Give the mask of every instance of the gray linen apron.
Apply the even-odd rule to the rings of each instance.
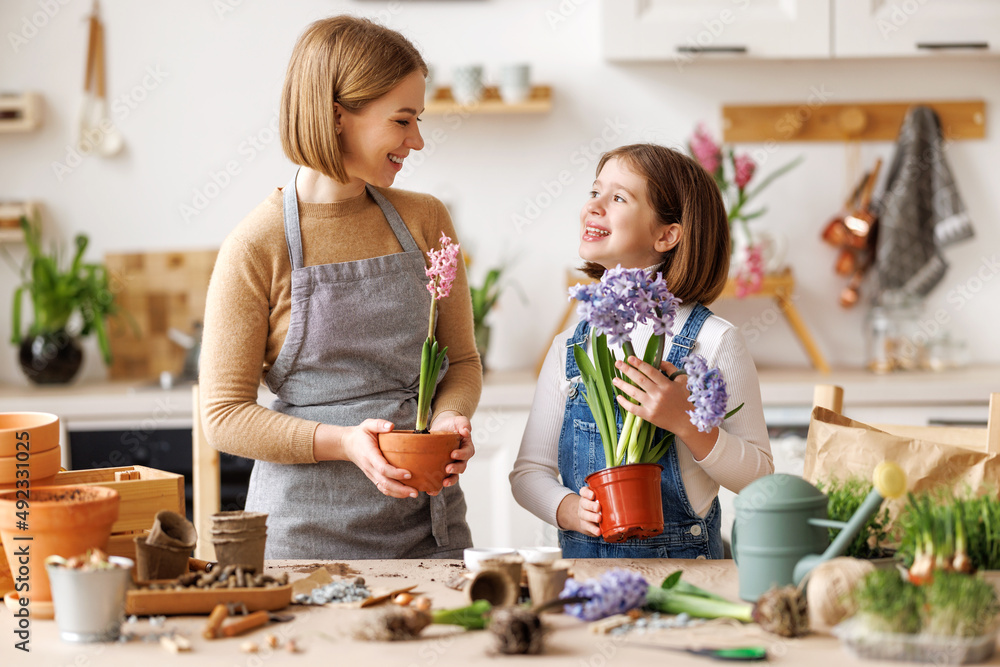
[[[394,206],[372,186],[365,189],[381,209],[404,252],[350,262],[304,267],[295,177],[283,191],[285,233],[292,266],[291,319],[283,347],[264,381],[276,396],[272,410],[332,425],[356,426],[369,417],[389,420],[399,429],[415,428],[420,358],[430,305],[424,257]],[[421,493],[417,498],[397,499],[383,495],[355,464],[346,460],[292,465],[255,461],[251,475],[246,508],[269,513],[266,559],[461,558],[463,549],[472,545],[463,492],[457,483],[434,497]]]

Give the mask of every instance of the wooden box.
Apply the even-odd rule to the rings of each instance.
[[[123,467],[79,470],[59,472],[52,485],[94,485],[115,489],[120,495],[119,518],[113,526],[108,548],[108,554],[135,559],[134,536],[150,530],[156,514],[161,510],[169,510],[185,515],[184,479],[183,475],[135,465]]]

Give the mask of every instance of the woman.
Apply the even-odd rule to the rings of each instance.
[[[469,420],[479,400],[482,372],[475,346],[467,280],[461,265],[452,296],[440,302],[436,337],[448,349],[449,367],[436,392],[431,430],[458,432],[462,437],[441,492],[430,498],[405,485],[410,473],[389,465],[377,447],[377,433],[414,427],[420,354],[431,300],[426,288],[425,253],[442,235],[455,236],[447,211],[439,201],[427,195],[388,189],[409,153],[424,147],[416,122],[423,105],[427,67],[413,45],[400,34],[363,19],[341,16],[314,22],[298,40],[288,68],[281,101],[281,133],[284,152],[300,168],[286,188],[277,189],[230,234],[220,250],[208,293],[200,375],[203,419],[209,441],[221,451],[255,459],[246,509],[269,513],[266,557],[319,559],[457,557],[471,542],[459,479],[474,451]],[[256,404],[262,368],[264,380],[277,397],[270,410]]]

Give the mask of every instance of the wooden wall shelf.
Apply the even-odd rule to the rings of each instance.
[[[24,238],[20,223],[21,215],[33,220],[37,212],[37,203],[32,201],[20,202],[9,202],[0,202],[0,243],[9,243],[22,242]]]
[[[18,94],[0,94],[0,132],[22,132],[34,130],[41,125],[41,97],[35,93],[27,92]]]
[[[552,86],[536,85],[532,89],[528,99],[523,102],[515,104],[507,104],[501,98],[497,87],[487,86],[484,90],[483,98],[479,102],[468,105],[463,105],[456,102],[452,96],[450,87],[441,87],[437,89],[434,97],[426,105],[425,114],[437,115],[451,112],[465,114],[533,113],[544,113],[550,111],[552,107]]]
[[[907,110],[916,105],[925,105],[935,110],[940,118],[944,135],[948,139],[981,139],[985,137],[985,103],[981,100],[944,102],[917,102],[821,104],[814,106],[807,104],[767,105],[761,106],[724,105],[722,109],[723,123],[723,140],[727,142],[809,141],[895,141]]]

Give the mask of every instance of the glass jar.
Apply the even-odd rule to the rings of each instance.
[[[867,328],[867,367],[869,371],[878,374],[886,374],[894,371],[895,341],[895,333],[892,321],[886,309],[881,306],[873,306],[869,314]]]
[[[922,326],[923,304],[921,300],[909,298],[884,298],[880,304],[872,307],[868,321],[867,352],[867,367],[872,372],[882,374],[900,370],[919,370],[927,367],[928,337]]]

